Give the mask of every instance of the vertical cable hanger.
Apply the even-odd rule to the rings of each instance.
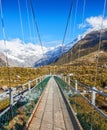
[[[97,52],[97,56],[96,59],[97,57],[96,62],[96,72],[95,77],[94,86],[96,86],[97,79],[98,71],[98,67],[99,57],[100,51],[102,40],[102,35],[103,27],[103,23],[105,15],[106,7],[106,2],[107,4],[106,0],[104,0],[104,5],[102,14],[102,18],[100,31],[100,35],[98,48]]]
[[[8,55],[7,50],[6,37],[5,28],[4,23],[4,19],[2,9],[2,1],[0,0],[0,11],[1,21],[2,27],[3,39],[5,48],[5,52],[6,64],[8,77],[9,82],[8,83],[9,88],[11,85],[10,71],[9,66]]]
[[[39,28],[37,22],[36,17],[33,6],[32,1],[33,0],[30,0],[30,5],[33,18],[36,31],[37,31],[37,34],[41,48],[42,52],[42,54],[45,60],[44,48],[43,50],[43,44],[41,38],[40,31],[39,33]],[[44,64],[45,66],[46,62],[46,60]],[[48,58],[47,57],[47,59],[48,59]],[[42,60],[42,59],[41,58],[41,60]]]
[[[18,7],[19,11],[20,23],[22,36],[23,44],[24,42],[24,32],[23,28],[22,17],[20,4],[20,0],[18,0]]]
[[[84,17],[86,4],[86,0],[84,0],[83,10],[82,15],[82,25],[84,25]],[[80,53],[81,45],[79,45],[79,49],[78,58],[80,58]]]
[[[34,39],[36,39],[36,35],[35,34],[36,32],[34,22],[34,18],[32,17],[30,17],[32,27],[31,25],[31,32],[32,38],[32,42],[33,42],[37,41]],[[30,7],[29,11],[30,9],[31,16],[32,14],[32,10],[30,5],[29,9]],[[35,40],[35,41],[34,41],[34,40]]]
[[[84,25],[84,17],[86,5],[86,0],[84,0],[83,8],[82,17],[82,25]],[[80,57],[80,55],[81,43],[78,48],[79,52],[78,53],[77,63],[78,65],[78,61]],[[77,72],[76,76],[78,79],[78,72],[79,68],[77,64],[76,74]]]
[[[74,37],[76,25],[76,21],[78,8],[78,0],[76,0],[76,6],[75,11],[74,20],[73,33],[73,37]]]
[[[78,0],[76,0],[76,5],[74,17],[74,21],[73,32],[73,38],[74,36],[76,23],[77,14],[78,4]],[[79,112],[77,110],[76,100],[76,97],[74,95],[74,102],[73,102],[75,109],[75,113]],[[71,58],[71,63],[73,61],[72,56],[72,48],[71,50],[71,56],[70,54]]]
[[[74,3],[74,0],[71,0],[70,8],[69,11],[66,24],[63,37],[62,42],[61,54],[63,58],[64,53],[63,55],[64,51],[63,47],[64,45],[65,39],[67,34],[68,28],[69,25],[72,12]],[[62,60],[62,64],[64,64],[64,57]],[[67,70],[67,69],[66,68],[66,70]]]
[[[74,22],[73,33],[73,37],[74,37],[76,26],[76,21],[78,8],[79,1],[77,0],[76,3],[76,7],[75,11]],[[73,53],[71,48],[71,63],[73,61],[72,57],[72,53]],[[74,74],[75,73],[74,75],[76,74],[74,70]]]
[[[31,43],[32,42],[31,35],[31,31],[30,20],[29,15],[28,4],[28,0],[26,0],[26,7],[27,15],[28,27],[30,39]]]
[[[78,0],[76,0],[76,5],[74,17],[74,21],[73,25],[74,23],[73,27],[73,31],[72,35],[74,35],[72,37],[74,38],[75,31],[76,25],[77,11],[78,7]],[[71,50],[71,54],[70,52],[71,60],[70,59],[71,63],[73,61],[72,56],[72,47]],[[72,41],[74,40],[73,38]]]
[[[65,40],[68,28],[70,20],[73,7],[74,1],[75,0],[72,0],[71,3],[69,13],[67,20],[66,27],[65,28],[64,35],[62,41],[62,48],[61,52],[63,55],[63,47]]]
[[[28,0],[26,0],[26,9],[27,15],[28,27],[30,39],[30,42],[32,42],[31,35],[31,31],[30,20],[29,15],[28,4]],[[26,68],[27,70],[28,80],[30,80],[30,76],[29,71],[30,70],[27,66]]]
[[[41,37],[38,26],[36,19],[36,17],[34,12],[33,3],[32,5],[32,0],[30,0],[30,4],[33,17],[36,29],[38,37],[41,47],[43,54],[44,55],[43,45],[42,42]]]
[[[18,4],[17,2],[18,6],[18,10],[19,14],[20,25],[22,36],[22,42],[24,45],[24,40],[25,40],[24,36],[24,32],[22,19],[21,9],[20,0],[17,0]],[[20,83],[22,86],[22,76],[20,80],[21,81]],[[23,65],[23,67],[24,67],[24,66]]]

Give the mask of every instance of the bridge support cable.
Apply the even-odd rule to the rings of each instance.
[[[41,45],[41,48],[44,56],[43,44],[42,43],[41,36],[39,30],[39,29],[36,18],[33,6],[32,1],[33,0],[30,0],[30,5],[33,18],[35,26],[37,33],[40,45]]]
[[[30,22],[29,13],[28,4],[28,0],[26,0],[26,7],[27,15],[28,27],[29,33],[30,41],[33,42],[31,36],[31,29]]]
[[[45,59],[46,56],[49,61],[48,55],[45,55],[44,49],[41,37],[38,25],[36,18],[35,12],[33,6],[32,0],[30,0],[30,5],[32,14],[35,27],[35,31],[36,30],[39,41],[41,47],[43,58]],[[47,62],[46,60],[44,63],[44,66],[48,64],[45,62]],[[42,61],[42,57],[40,60]],[[48,73],[48,69],[47,67],[47,71]]]
[[[18,7],[19,11],[20,23],[22,36],[23,44],[24,42],[25,39],[24,38],[24,32],[23,27],[22,16],[21,11],[20,0],[18,0]]]
[[[68,28],[68,26],[69,24],[72,11],[74,2],[74,0],[72,0],[71,3],[69,13],[67,20],[67,21],[64,34],[62,42],[62,53],[63,51],[63,47],[65,40]]]
[[[102,35],[103,27],[103,23],[105,15],[106,9],[106,5],[107,1],[105,0],[104,1],[104,3],[102,15],[101,27],[100,32],[99,44],[98,47],[97,54],[96,59],[97,57],[96,62],[96,72],[95,77],[94,86],[96,86],[97,79],[98,71],[98,67],[99,57],[100,51],[102,40]]]
[[[22,18],[21,7],[20,0],[18,0],[18,6],[19,12],[20,24],[22,36],[22,38],[23,41],[22,41],[24,45],[25,43],[24,39],[25,40],[24,34],[23,23]],[[30,35],[29,35],[31,39],[31,34],[30,23],[29,15],[28,10],[28,5],[27,0],[26,1],[26,9],[27,13],[28,27],[29,33]],[[29,72],[28,71],[28,67],[27,69],[28,81],[30,80]],[[24,67],[24,66],[23,65],[23,67]],[[30,70],[30,69],[29,68],[29,70]],[[21,83],[21,85],[22,85],[22,84]]]
[[[78,8],[79,1],[77,0],[76,1],[76,5],[74,18],[74,22],[73,25],[74,23],[73,30],[73,38],[76,30],[76,28],[75,30],[76,26],[76,20],[77,16]]]
[[[75,40],[74,39],[74,35],[76,30],[76,21],[77,17],[78,7],[79,2],[80,1],[76,0],[76,4],[74,16],[73,28],[72,33],[72,40],[71,41]],[[67,53],[67,59],[69,63],[69,56],[70,58],[71,64],[73,60],[72,57],[72,47],[71,49],[71,53],[69,53],[71,54]]]
[[[77,80],[78,78],[78,73],[79,69],[78,65],[78,61],[81,55],[80,55],[81,43],[78,48],[78,56],[77,60],[78,58],[77,63],[76,74]],[[84,24],[84,19],[86,6],[86,0],[84,0],[83,8],[82,17],[82,27]]]
[[[68,28],[69,25],[72,12],[74,3],[74,0],[71,0],[70,8],[69,11],[66,24],[63,37],[62,42],[61,52],[60,52],[63,57],[64,50],[63,46],[64,46],[65,39],[67,34]],[[64,65],[64,60],[63,63]]]
[[[0,13],[1,19],[2,29],[3,39],[5,50],[6,66],[7,68],[8,80],[9,80],[8,83],[9,88],[11,85],[10,73],[9,64],[8,56],[7,47],[6,38],[5,27],[3,14],[2,7],[2,0],[0,0]]]

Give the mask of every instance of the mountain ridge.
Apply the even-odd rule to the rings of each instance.
[[[61,64],[68,63],[72,61],[77,60],[77,59],[87,55],[87,56],[92,53],[96,53],[96,57],[95,55],[96,58],[98,54],[99,43],[100,45],[100,51],[105,52],[103,53],[107,53],[107,29],[104,29],[101,34],[101,30],[93,31],[88,33],[79,41],[65,54],[60,57],[59,58],[54,64],[58,65]],[[103,57],[103,55],[100,57],[99,55],[100,60],[99,58],[99,61],[103,60],[104,62]],[[105,58],[106,56],[105,55],[104,59],[106,59],[107,62],[107,58]],[[89,60],[86,57],[87,61]]]
[[[100,50],[105,53],[106,51],[107,53],[107,29],[103,29],[102,31],[100,30],[95,30],[87,32],[86,32],[82,35],[80,35],[75,39],[71,42],[62,46],[61,44],[55,47],[51,47],[49,48],[43,47],[44,53],[43,55],[43,53],[40,45],[36,45],[31,43],[25,44],[20,40],[19,39],[15,39],[10,41],[6,41],[7,47],[6,49],[3,44],[3,40],[0,41],[1,46],[0,51],[1,66],[4,65],[5,67],[6,63],[6,55],[7,53],[8,63],[9,61],[9,66],[29,67],[37,67],[52,64],[61,64],[68,63],[77,59],[85,56],[92,53],[97,55],[97,53],[99,45],[99,39],[101,38]],[[104,55],[105,58],[104,59],[102,54],[101,60],[105,59],[106,61],[106,55],[104,54]],[[86,56],[85,59],[87,59]],[[93,61],[95,61],[94,59]],[[94,58],[95,60],[95,57]]]

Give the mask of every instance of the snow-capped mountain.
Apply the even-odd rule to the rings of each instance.
[[[4,57],[7,56],[8,57],[9,65],[12,66],[17,66],[28,67],[26,66],[33,67],[31,66],[36,67],[46,65],[47,65],[57,60],[61,55],[65,53],[72,48],[73,45],[80,40],[80,35],[79,37],[70,43],[62,46],[63,45],[59,45],[55,47],[51,47],[49,48],[43,47],[43,52],[41,46],[39,45],[34,44],[30,43],[24,44],[21,40],[17,39],[12,40],[10,41],[6,41],[5,44],[3,40],[0,41],[0,54],[5,56],[1,56],[0,58],[4,61],[6,62],[6,57]]]
[[[73,54],[78,55],[75,53],[77,50],[76,48],[76,50],[72,48],[74,48],[79,44],[77,43],[81,43],[82,44],[81,46],[84,44],[80,42],[82,41],[86,41],[84,40],[88,41],[86,40],[90,41],[90,45],[88,42],[88,45],[85,44],[85,46],[93,47],[95,43],[97,44],[99,40],[99,39],[101,35],[101,40],[107,40],[107,28],[102,29],[104,30],[94,29],[90,29],[86,31],[88,32],[83,33],[85,34],[80,35],[70,43],[63,46],[59,45],[61,46],[58,46],[52,50],[46,52],[45,54],[45,58],[42,58],[36,62],[35,63],[34,67],[35,65],[35,67],[43,65],[49,64],[55,61],[63,54],[67,52],[69,52],[69,51],[71,48],[74,50]],[[86,50],[85,47],[84,50]],[[76,57],[75,55],[74,57]]]
[[[98,56],[98,62],[102,64],[106,64],[107,62],[107,29],[105,29],[103,30],[91,31],[91,32],[85,35],[85,37],[81,37],[83,38],[77,42],[67,53],[60,57],[59,58],[55,63],[57,65],[66,64],[64,63],[68,64],[66,63],[71,63],[75,62],[75,60],[79,61],[79,63],[90,63],[88,64],[92,63],[96,63],[97,58]],[[100,49],[99,47],[100,44]],[[79,55],[79,59],[78,57]]]
[[[36,67],[34,66],[38,67],[37,66],[45,65],[49,64],[53,62],[58,58],[64,53],[68,51],[70,48],[71,50],[72,45],[76,41],[73,41],[73,42],[63,46],[61,45],[59,45],[55,47],[51,47],[49,48],[43,47],[43,52],[41,47],[40,45],[36,45],[31,43],[24,44],[21,40],[17,39],[15,39],[13,40],[4,42],[2,39],[0,42],[0,52],[1,56],[0,57],[2,60],[6,62],[6,56],[8,57],[9,65],[12,66],[21,66],[25,67],[27,66],[32,67],[30,66]]]
[[[7,55],[9,61],[9,65],[12,66],[33,66],[33,65],[35,62],[36,61],[43,57],[42,52],[41,46],[39,45],[35,45],[31,43],[25,44],[23,44],[21,40],[17,39],[15,39],[13,40],[4,42],[2,39],[0,42],[0,54],[3,54],[4,56],[3,58],[3,56],[1,57],[0,58],[6,62],[6,58],[4,57]],[[45,47],[43,47],[44,52],[46,53],[48,49]]]
[[[16,39],[9,41],[4,42],[2,39],[0,42],[0,58],[2,62],[3,60],[3,66],[5,61],[6,63],[6,56],[8,57],[9,65],[12,66],[20,66],[24,67],[28,66],[31,67],[35,67],[42,66],[50,64],[55,61],[63,54],[67,52],[71,49],[73,45],[77,43],[83,39],[89,37],[92,33],[93,37],[96,33],[97,36],[97,31],[89,31],[87,32],[86,32],[82,35],[80,35],[76,38],[78,39],[73,40],[71,43],[63,45],[59,45],[55,47],[51,47],[47,48],[45,47],[41,48],[41,46],[36,44],[28,43],[24,44],[21,40],[17,39]],[[103,33],[102,35],[105,39],[106,35],[107,29],[104,29],[102,33]]]
[[[34,67],[42,66],[50,64],[55,61],[63,54],[70,50],[75,43],[78,42],[79,39],[78,38],[76,39],[70,43],[62,46],[62,45],[57,46],[54,48],[49,50],[45,53],[44,57],[35,62]]]

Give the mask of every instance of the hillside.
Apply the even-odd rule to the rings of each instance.
[[[5,59],[6,59],[3,53],[0,53],[0,66],[5,66],[6,64]]]
[[[73,49],[71,49],[57,60],[56,60],[55,64],[59,65],[60,64],[70,63],[71,62],[79,58],[79,60],[81,60],[85,59],[85,61],[94,62],[96,61],[97,53],[99,47],[100,31],[93,31],[85,35],[85,37],[83,38],[75,44],[72,48]],[[99,61],[103,62],[107,62],[107,29],[106,29],[102,31],[101,38],[101,45],[100,50]]]
[[[6,64],[0,57],[0,66],[5,66]]]

